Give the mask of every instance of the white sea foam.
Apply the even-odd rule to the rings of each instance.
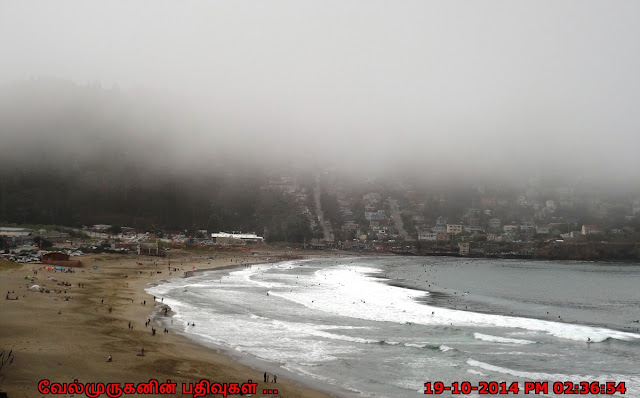
[[[514,344],[534,344],[534,341],[518,339],[508,338],[496,336],[489,335],[475,332],[474,335],[474,339],[481,340],[491,342],[503,343]]]
[[[572,376],[520,371],[470,359],[466,362],[472,369],[461,366],[461,355],[441,354],[461,345],[470,353],[492,344],[500,352],[499,344],[518,344],[521,351],[527,351],[526,346],[537,341],[550,344],[558,341],[541,333],[578,341],[601,341],[607,338],[638,339],[640,335],[593,327],[522,318],[474,313],[427,306],[416,301],[426,293],[389,285],[381,278],[368,275],[381,272],[367,263],[338,265],[331,264],[312,272],[299,266],[299,262],[292,261],[278,264],[270,264],[177,280],[147,290],[159,297],[174,291],[176,300],[166,296],[164,302],[177,312],[176,321],[197,321],[197,328],[184,326],[184,330],[202,340],[226,346],[257,357],[276,361],[300,373],[326,372],[326,363],[339,364],[347,357],[350,372],[357,373],[358,365],[349,358],[367,358],[368,353],[389,353],[389,364],[397,356],[402,361],[394,366],[411,365],[410,369],[424,369],[429,362],[429,369],[451,368],[443,372],[464,372],[486,377],[485,373],[494,372],[536,379],[568,377]],[[462,327],[463,331],[450,328],[455,337],[426,333],[423,338],[433,343],[414,341],[412,337],[387,341],[386,336],[396,336],[388,330],[408,330],[406,323],[424,329],[422,325]],[[514,351],[506,353],[520,364],[515,355],[551,355],[544,353],[530,353]],[[482,328],[483,333],[474,333],[474,341],[470,341],[466,328]],[[424,375],[407,376],[406,385],[411,384],[411,377],[416,377],[416,387]],[[431,349],[423,352],[406,348]],[[376,365],[383,369],[386,360]],[[527,336],[525,340],[513,336]],[[337,373],[327,372],[338,378]]]
[[[485,327],[517,328],[529,331],[542,332],[561,338],[577,341],[586,341],[588,337],[594,342],[600,342],[610,338],[625,340],[640,339],[640,334],[617,331],[604,328],[555,322],[526,318],[478,313],[433,307],[418,303],[415,299],[425,295],[422,292],[389,285],[365,275],[372,272],[371,267],[336,266],[319,270],[299,287],[285,291],[275,291],[270,293],[283,299],[303,305],[311,309],[341,316],[377,321],[404,323],[410,322],[426,325],[447,325]]]
[[[561,356],[558,354],[548,353],[540,352],[542,353],[531,352],[511,351],[509,352],[505,352],[502,354],[509,355],[524,355],[529,356],[546,357],[550,358],[551,357],[557,357]]]
[[[533,335],[537,333],[534,331],[513,331],[508,333],[511,336],[522,336]]]
[[[484,376],[486,377],[487,375],[479,371],[472,369],[468,369],[467,372],[468,373],[476,375]]]
[[[278,281],[265,280],[264,273],[272,268],[286,269],[301,263],[294,261],[275,264],[269,264],[233,271],[220,283],[207,283],[205,275],[195,277],[192,281],[181,279],[149,288],[149,293],[159,296],[163,296],[172,289],[188,289],[187,294],[215,294],[215,291],[223,291],[230,301],[236,298],[238,289],[250,287],[264,290],[264,295],[269,294],[301,305],[311,309],[342,316],[377,321],[431,325],[447,325],[509,328],[511,334],[543,332],[560,338],[578,341],[586,341],[588,337],[593,342],[600,342],[610,338],[625,340],[640,339],[640,334],[612,330],[603,328],[516,317],[477,313],[432,307],[417,303],[415,299],[425,294],[423,292],[391,286],[375,278],[371,278],[366,275],[380,271],[368,266],[340,265],[323,268],[310,275],[291,275],[285,272],[277,275]],[[528,340],[512,339],[501,337],[492,341],[507,343],[528,344]],[[178,302],[167,302],[173,309],[177,308]]]
[[[536,381],[570,381],[574,383],[578,383],[584,381],[607,381],[612,380],[621,381],[625,381],[628,395],[634,394],[640,391],[640,376],[634,375],[633,376],[614,374],[586,375],[571,375],[554,373],[532,372],[517,370],[493,365],[472,359],[468,359],[467,364],[471,366],[494,372]]]
[[[537,372],[533,372],[521,371],[497,366],[482,362],[472,359],[468,359],[467,362],[468,365],[490,371],[528,379],[541,381],[544,380],[548,381],[553,380],[555,381],[560,380],[565,381],[589,378],[593,378],[593,376],[582,376],[559,374],[552,374]]]

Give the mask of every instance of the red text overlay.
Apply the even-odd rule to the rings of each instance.
[[[168,380],[162,383],[154,379],[141,383],[81,383],[76,380],[70,383],[63,383],[51,382],[47,379],[43,379],[38,384],[38,391],[42,394],[71,394],[84,395],[90,398],[96,398],[104,395],[111,398],[117,398],[125,395],[158,394],[175,395],[177,392],[177,384]],[[205,379],[203,379],[196,383],[181,383],[181,393],[190,395],[194,398],[203,397],[210,394],[223,396],[245,394],[256,394],[257,388],[257,383],[253,383],[251,379],[246,383],[225,383],[211,382]]]

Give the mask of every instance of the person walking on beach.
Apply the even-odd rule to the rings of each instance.
[[[273,383],[276,383],[277,381],[277,375],[274,374],[273,377]]]
[[[265,383],[268,382],[267,378],[267,374],[268,373],[264,372],[264,381]]]

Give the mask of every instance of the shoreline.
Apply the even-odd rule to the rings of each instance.
[[[263,369],[273,369],[277,367],[278,380],[283,376],[294,383],[313,390],[326,393],[335,398],[353,398],[361,396],[360,393],[342,387],[336,386],[316,378],[299,374],[285,368],[283,363],[261,358],[212,342],[201,340],[180,329],[180,325],[175,325],[170,322],[178,312],[171,310],[167,316],[162,316],[162,309],[155,310],[150,318],[158,323],[197,345],[212,350],[221,355],[227,356],[235,362],[251,368],[259,372]],[[240,269],[245,265],[276,264],[285,261],[291,261],[318,258],[331,258],[331,255],[319,254],[315,256],[307,256],[303,258],[282,258],[251,262],[242,264],[233,264],[195,270],[196,274],[210,272]],[[154,296],[146,292],[147,289],[170,282],[170,279],[163,279],[156,282],[149,282],[143,290],[150,298]],[[178,276],[171,279],[180,279],[193,278],[194,274]],[[160,305],[170,308],[166,303]]]
[[[81,257],[85,267],[75,268],[73,273],[44,270],[45,264],[28,264],[18,265],[0,262],[0,288],[16,296],[18,300],[5,300],[0,307],[0,316],[4,327],[0,329],[0,349],[13,350],[15,361],[3,369],[4,380],[0,382],[0,391],[6,392],[9,397],[42,397],[36,386],[42,378],[54,382],[69,383],[76,379],[81,383],[96,382],[138,383],[156,379],[161,383],[168,380],[178,385],[175,396],[193,396],[181,393],[182,383],[197,383],[202,379],[222,383],[246,383],[250,380],[258,385],[256,396],[263,396],[262,390],[278,388],[280,397],[293,398],[297,397],[324,398],[336,395],[325,390],[320,383],[294,378],[279,375],[277,384],[263,382],[263,372],[252,367],[233,355],[198,343],[178,332],[160,333],[163,328],[154,320],[147,328],[144,323],[163,305],[145,291],[149,284],[180,277],[176,271],[168,271],[169,267],[179,269],[194,266],[233,267],[246,265],[247,260],[264,263],[266,258],[274,257],[278,249],[267,252],[254,251],[258,254],[216,252],[216,259],[206,259],[199,253],[174,253],[163,259],[132,255],[94,255]],[[46,287],[51,293],[28,290],[34,284]],[[305,253],[304,258],[331,256],[335,254],[323,252],[310,255]],[[151,326],[157,328],[156,336],[151,333]],[[139,355],[143,347],[145,356]]]

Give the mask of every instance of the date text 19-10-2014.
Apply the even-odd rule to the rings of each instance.
[[[446,392],[453,394],[469,394],[473,393],[484,394],[512,394],[516,395],[520,393],[527,394],[547,394],[551,392],[558,394],[587,394],[612,395],[617,393],[626,394],[626,389],[625,382],[617,382],[609,381],[605,382],[591,381],[584,381],[576,383],[568,381],[545,382],[524,382],[522,387],[516,382],[488,382],[482,381],[476,384],[467,381],[447,383],[437,381],[424,383],[424,394],[438,395]]]

